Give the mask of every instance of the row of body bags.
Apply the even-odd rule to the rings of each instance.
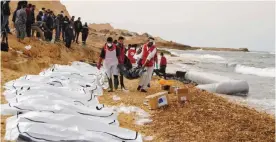
[[[71,66],[59,65],[54,65],[50,68],[41,72],[39,75],[28,75],[9,82],[5,84],[5,90],[4,95],[8,103],[1,106],[1,115],[14,115],[7,119],[6,128],[5,140],[13,141],[19,138],[23,141],[85,141],[89,142],[95,141],[100,142],[133,141],[138,142],[142,141],[141,135],[134,131],[123,128],[120,128],[117,119],[117,113],[110,108],[106,108],[103,104],[99,104],[97,97],[103,94],[103,88],[107,88],[107,84],[105,80],[105,75],[102,70],[100,70],[88,64],[80,62],[73,62]]]

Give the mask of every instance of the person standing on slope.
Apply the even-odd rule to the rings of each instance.
[[[72,16],[70,21],[69,22],[69,26],[72,26],[73,28],[73,36],[74,34],[72,41],[73,39],[73,43],[75,40],[75,27],[74,29],[75,25],[74,22],[75,24],[74,18],[75,20],[75,16]]]
[[[86,40],[88,36],[89,32],[89,29],[86,21],[85,23],[82,27],[82,44],[85,45],[86,45]]]
[[[103,66],[105,70],[105,72],[108,78],[109,88],[108,92],[113,92],[113,87],[112,76],[114,76],[114,82],[118,81],[118,70],[117,65],[118,67],[120,53],[119,48],[118,49],[114,43],[113,45],[113,41],[112,37],[108,37],[107,40],[107,41],[101,51],[101,52],[97,66],[98,70],[99,69],[101,68],[101,64],[103,61]]]
[[[140,56],[142,67],[143,67],[147,70],[146,71],[140,79],[139,85],[137,89],[139,91],[143,92],[147,92],[146,90],[150,82],[154,68],[155,56],[157,52],[156,46],[154,44],[154,38],[150,37],[148,43],[143,45],[142,50]]]
[[[26,31],[27,13],[26,15],[26,4],[22,4],[21,7],[21,9],[17,10],[16,13],[15,24],[16,30],[17,40],[20,42],[24,40]]]
[[[1,25],[1,31],[4,31],[5,28],[8,24],[9,17],[11,13],[10,12],[10,1],[1,1],[1,20],[2,18]]]
[[[69,24],[69,18],[66,16],[63,17],[65,18],[61,21],[63,21],[62,26],[62,37],[64,42],[66,42],[66,37],[65,33],[67,28]]]
[[[75,41],[78,45],[79,44],[78,40],[79,36],[79,32],[80,33],[82,29],[82,24],[81,19],[82,18],[78,17],[78,20],[74,22],[75,36]]]
[[[27,18],[26,25],[26,33],[27,37],[31,37],[31,25],[33,24],[32,21],[33,23],[32,15],[31,11],[32,13],[32,4],[28,4],[27,8],[26,9]]]
[[[74,27],[72,25],[68,25],[65,30],[65,42],[66,40],[65,46],[68,48],[72,47],[71,46],[72,39],[74,38],[74,34],[73,31]]]
[[[54,21],[55,25],[54,23],[55,27],[54,26],[55,30],[55,33],[56,31],[55,36],[55,41],[60,41],[60,35],[61,29],[60,25],[62,24],[60,24],[62,17],[62,15],[60,14],[58,14]]]

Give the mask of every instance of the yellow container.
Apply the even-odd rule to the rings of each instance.
[[[174,83],[173,82],[172,80],[168,80],[160,79],[159,82],[160,85],[166,85],[170,86]]]

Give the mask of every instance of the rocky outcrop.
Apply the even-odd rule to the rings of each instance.
[[[204,50],[219,51],[233,51],[244,52],[248,52],[250,51],[246,48],[223,48],[209,47],[195,47],[195,48]]]
[[[248,48],[239,48],[240,51],[249,52]]]
[[[89,27],[96,30],[96,31],[107,30],[114,30],[114,28],[108,23],[101,24],[97,24],[93,23],[94,24],[89,24]]]
[[[148,37],[146,38],[151,37],[153,37],[151,35],[147,33],[143,33],[141,36]]]

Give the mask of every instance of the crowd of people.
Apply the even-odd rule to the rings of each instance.
[[[25,37],[35,37],[42,40],[58,42],[61,41],[65,42],[66,47],[70,48],[72,42],[79,44],[79,34],[82,33],[82,44],[85,45],[89,30],[86,21],[83,26],[80,17],[75,21],[75,16],[72,16],[70,20],[69,17],[65,15],[62,10],[59,14],[55,14],[51,9],[42,8],[35,17],[35,12],[36,6],[26,1],[18,1],[17,7],[13,13],[12,17],[12,21],[14,25],[16,32],[16,37],[19,42],[23,41]],[[9,16],[11,15],[10,4],[10,0],[1,1],[1,35],[7,35],[7,33],[11,34],[9,26]]]
[[[128,45],[128,49],[124,45],[124,37],[120,37],[116,40],[113,41],[113,37],[108,37],[101,51],[98,63],[97,64],[97,68],[99,69],[103,66],[108,79],[109,88],[108,92],[113,92],[113,86],[117,90],[120,82],[122,90],[127,90],[124,84],[124,79],[122,71],[121,72],[117,65],[124,65],[126,59],[129,59],[131,64],[138,67],[142,68],[146,71],[140,78],[139,84],[136,90],[143,92],[147,92],[147,89],[150,88],[150,82],[153,74],[154,68],[158,68],[158,64],[161,67],[156,72],[163,74],[164,78],[166,78],[166,68],[167,62],[165,56],[161,51],[161,58],[160,65],[158,62],[157,49],[155,45],[154,38],[150,37],[147,42],[137,49],[137,44],[132,45]],[[113,82],[112,77],[114,80],[114,86]],[[156,67],[153,66],[156,65]]]

